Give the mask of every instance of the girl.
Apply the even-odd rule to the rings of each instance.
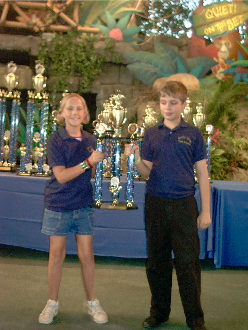
[[[84,99],[78,94],[72,93],[67,95],[61,100],[58,118],[58,123],[63,125],[59,131],[51,136],[48,142],[47,151],[49,164],[52,171],[51,179],[47,183],[45,191],[45,207],[42,225],[42,233],[50,236],[50,244],[48,268],[49,298],[45,307],[39,317],[39,322],[45,324],[49,324],[53,321],[53,317],[58,314],[58,294],[61,280],[62,268],[63,263],[66,253],[66,238],[70,232],[74,233],[76,240],[78,257],[81,265],[81,272],[86,293],[87,299],[87,310],[95,322],[101,324],[106,323],[108,319],[107,315],[101,307],[95,296],[95,266],[92,239],[94,225],[93,212],[90,206],[94,203],[93,194],[93,189],[91,183],[91,173],[97,163],[103,161],[104,157],[104,153],[95,150],[95,139],[91,134],[81,129],[81,124],[87,124],[89,121],[89,113]]]

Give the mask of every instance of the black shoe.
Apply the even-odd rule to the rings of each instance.
[[[166,319],[162,319],[154,317],[149,316],[149,317],[144,320],[142,324],[143,327],[146,328],[151,329],[159,327],[160,325],[168,320],[168,318]]]

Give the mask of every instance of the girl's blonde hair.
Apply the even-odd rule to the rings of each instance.
[[[174,98],[180,99],[180,100],[183,104],[186,100],[188,95],[188,93],[187,89],[184,84],[178,81],[167,81],[162,87],[160,90],[160,97],[164,97],[166,95],[170,96]]]
[[[90,119],[90,117],[87,105],[85,100],[83,97],[76,93],[71,93],[65,95],[60,102],[60,106],[58,112],[58,114],[56,118],[58,124],[61,125],[65,125],[65,121],[63,116],[61,114],[63,110],[66,105],[66,103],[70,98],[75,97],[76,97],[81,100],[82,103],[84,107],[86,114],[83,122],[81,123],[84,124],[88,124]]]

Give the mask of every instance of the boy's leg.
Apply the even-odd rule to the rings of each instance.
[[[49,254],[48,271],[49,293],[49,297],[51,300],[58,301],[58,295],[61,279],[62,271],[62,267],[66,252],[66,237],[62,236],[50,236],[50,247]]]
[[[146,195],[145,212],[145,222],[147,241],[147,253],[148,255],[146,269],[147,276],[152,296],[151,303],[150,316],[164,322],[168,319],[170,312],[171,298],[172,276],[173,265],[171,255],[171,249],[169,224],[166,221],[166,202],[160,198],[155,198],[149,195]]]
[[[194,327],[201,326],[204,324],[204,316],[200,301],[201,289],[201,267],[199,258],[200,250],[200,243],[198,234],[197,223],[198,210],[196,202],[193,196],[175,201],[173,214],[172,239],[172,246],[175,256],[175,264],[180,294],[183,306],[187,324],[190,328],[194,329]]]

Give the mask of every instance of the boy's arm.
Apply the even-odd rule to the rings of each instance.
[[[206,159],[201,160],[195,163],[196,170],[196,174],[198,179],[200,192],[201,200],[201,211],[198,217],[197,222],[198,228],[202,229],[206,229],[211,225],[210,206],[210,186],[208,176],[208,172],[206,164]]]
[[[140,152],[139,147],[138,145],[134,145],[133,148],[130,144],[126,144],[124,154],[127,156],[131,156],[129,155],[134,154],[135,156],[135,165],[140,175],[145,178],[148,179],[152,168],[153,164],[152,162],[146,160],[142,160],[140,156]]]

